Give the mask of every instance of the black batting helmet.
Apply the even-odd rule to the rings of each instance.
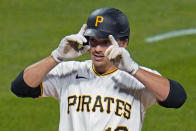
[[[114,8],[101,8],[92,12],[88,19],[87,24],[87,29],[84,35],[85,36],[93,36],[97,38],[108,38],[108,35],[112,35],[116,38],[118,38],[127,37],[129,40],[130,29],[128,20],[125,14],[119,10]]]

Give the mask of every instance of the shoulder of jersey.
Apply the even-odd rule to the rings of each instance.
[[[90,69],[92,66],[92,61],[90,60],[87,60],[83,61],[79,62],[81,61],[68,61],[60,63],[62,65],[59,65],[59,68],[63,69],[63,71],[68,71],[72,70],[76,71]]]
[[[54,75],[62,76],[63,75],[71,73],[71,74],[75,72],[85,72],[85,71],[90,69],[92,66],[92,62],[91,60],[87,60],[85,61],[81,61],[83,62],[77,61],[68,61],[59,63],[58,65],[49,72],[49,74]]]

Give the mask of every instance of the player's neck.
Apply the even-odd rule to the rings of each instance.
[[[94,68],[96,71],[97,72],[100,74],[104,74],[108,72],[112,71],[117,68],[115,66],[111,64],[112,65],[108,65],[104,67],[98,67],[94,65]]]

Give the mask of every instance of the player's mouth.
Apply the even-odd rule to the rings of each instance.
[[[94,60],[99,61],[103,60],[105,56],[100,54],[92,54],[92,55],[94,59]]]

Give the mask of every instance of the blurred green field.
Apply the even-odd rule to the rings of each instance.
[[[23,99],[17,97],[10,92],[10,83],[20,71],[29,65],[49,55],[51,51],[57,47],[61,38],[67,34],[76,33],[82,24],[85,23],[91,11],[97,8],[104,7],[114,7],[120,9],[128,16],[131,26],[131,42],[129,48],[133,58],[141,65],[157,70],[163,75],[181,82],[187,92],[188,99],[182,108],[178,109],[166,109],[157,105],[153,106],[148,110],[142,131],[196,131],[196,90],[195,86],[196,76],[196,35],[192,35],[168,39],[152,43],[147,43],[143,40],[147,37],[161,33],[179,29],[196,28],[195,6],[196,2],[195,0],[125,0],[98,0],[96,1],[86,0],[5,0],[0,0],[0,84],[0,131],[58,131],[59,109],[58,102],[51,98],[46,98],[33,100],[29,98]],[[82,60],[89,59],[88,54],[76,60]]]

